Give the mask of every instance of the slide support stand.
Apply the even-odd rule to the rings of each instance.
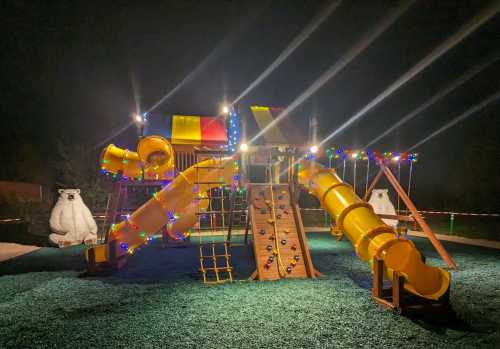
[[[452,258],[447,252],[443,246],[433,233],[431,229],[422,217],[413,203],[388,167],[383,164],[380,164],[381,169],[385,174],[387,179],[397,192],[399,196],[405,204],[415,220],[421,228],[434,247],[441,257],[450,268],[457,270],[458,268],[455,262]]]
[[[431,300],[419,297],[404,290],[405,277],[395,270],[393,276],[390,288],[384,289],[383,285],[385,264],[383,260],[374,256],[373,263],[372,299],[377,303],[387,308],[392,309],[403,315],[416,314],[431,314],[435,312],[449,311],[449,290],[440,300]]]

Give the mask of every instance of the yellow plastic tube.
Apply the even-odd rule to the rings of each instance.
[[[109,261],[110,248],[115,248],[113,255],[118,257],[126,253],[132,253],[134,249],[146,242],[150,236],[154,234],[167,224],[172,223],[171,230],[184,231],[198,222],[197,209],[202,210],[207,207],[207,190],[221,186],[235,184],[235,177],[238,167],[233,158],[225,158],[223,159],[209,159],[194,165],[179,174],[176,178],[160,191],[154,194],[152,198],[135,211],[124,221],[112,226],[107,243],[93,247],[96,263],[103,263]],[[88,249],[84,254],[88,260]]]
[[[138,153],[125,149],[120,148],[110,143],[101,153],[100,160],[101,169],[111,173],[116,174],[120,172],[125,176],[132,178],[137,178],[142,176],[142,170]]]
[[[160,136],[153,136],[141,138],[138,144],[136,152],[120,148],[112,144],[108,145],[101,153],[100,161],[101,169],[114,174],[121,172],[125,177],[136,178],[141,177],[143,173],[145,179],[155,179],[159,180],[166,179],[172,179],[174,176],[175,165],[173,148],[168,140]]]
[[[399,239],[394,231],[388,226],[375,214],[371,205],[359,198],[348,184],[344,183],[332,169],[326,169],[316,162],[304,160],[299,164],[299,182],[305,186],[320,202],[322,206],[334,219],[338,228],[342,230],[353,245],[357,255],[363,260],[372,264],[374,256],[383,260],[386,267],[384,274],[388,279],[392,281],[393,271],[399,271],[405,278],[405,289],[412,293],[425,298],[434,300],[438,299],[447,292],[450,282],[450,275],[446,270],[426,265],[422,260],[422,256],[411,241]]]
[[[172,145],[164,137],[152,135],[154,136],[143,137],[139,142],[137,148],[137,152],[142,162],[144,169],[144,175],[145,179],[166,179],[173,178],[175,165],[174,158],[174,153]]]

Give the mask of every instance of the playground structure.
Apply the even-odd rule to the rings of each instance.
[[[355,188],[341,180],[334,169],[324,167],[315,161],[304,145],[291,145],[280,141],[252,147],[241,153],[234,152],[239,139],[233,139],[223,147],[217,141],[210,147],[189,144],[194,138],[185,141],[170,135],[171,141],[177,140],[182,146],[177,146],[161,136],[151,135],[140,139],[137,153],[110,145],[103,151],[101,163],[103,170],[128,181],[163,186],[148,201],[120,222],[115,222],[119,216],[117,210],[121,189],[115,186],[114,202],[107,220],[109,225],[104,243],[88,249],[86,255],[90,271],[96,271],[104,267],[114,270],[124,267],[128,255],[150,240],[163,229],[171,239],[179,239],[179,234],[185,237],[195,229],[200,239],[200,272],[205,283],[220,283],[233,280],[229,251],[232,224],[228,224],[227,238],[222,242],[223,250],[218,249],[213,235],[220,226],[217,222],[228,217],[232,223],[235,210],[232,202],[229,212],[225,212],[223,203],[216,209],[212,202],[218,198],[211,194],[214,190],[223,196],[223,187],[230,187],[233,192],[242,185],[247,189],[248,212],[245,241],[251,228],[256,270],[250,279],[273,280],[281,278],[308,277],[312,278],[322,275],[314,268],[308,248],[297,199],[302,188],[307,189],[335,221],[334,235],[347,237],[352,244],[358,257],[369,263],[374,273],[372,295],[375,301],[401,311],[405,292],[433,306],[447,299],[451,277],[446,270],[425,264],[425,259],[410,240],[403,239],[390,227],[386,225],[367,202],[356,195]],[[381,169],[370,186],[366,183],[365,197],[372,190],[382,174],[386,176],[410,211],[414,220],[421,226],[440,254],[450,267],[457,267],[419,215],[415,207],[384,162],[378,158],[376,163]],[[272,120],[270,108],[253,106],[252,110],[261,129]],[[265,168],[263,181],[259,183],[254,180],[250,168],[259,165]],[[184,116],[182,122],[189,133],[196,121]],[[202,217],[210,217],[209,235],[202,230]],[[390,294],[382,289],[384,277],[393,283]],[[178,161],[173,155],[183,153],[186,160]],[[201,243],[204,234],[212,239],[208,244]],[[234,113],[228,123],[234,127]],[[216,118],[204,122],[212,124]],[[283,133],[274,132],[279,137],[283,137]]]

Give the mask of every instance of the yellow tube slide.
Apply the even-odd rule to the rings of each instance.
[[[137,178],[142,176],[142,170],[140,164],[140,159],[138,153],[125,149],[120,148],[112,144],[111,144],[104,148],[100,157],[100,163],[101,169],[114,174],[121,172],[125,176],[132,178]]]
[[[185,231],[199,220],[196,214],[197,207],[206,208],[208,204],[206,193],[210,189],[235,183],[235,177],[238,167],[233,158],[225,158],[221,159],[209,159],[194,165],[182,172],[170,183],[134,212],[125,220],[113,226],[109,234],[108,243],[92,247],[94,252],[97,263],[107,262],[110,254],[109,249],[115,246],[115,257],[127,253],[132,253],[134,249],[146,242],[149,236],[153,235],[165,225],[170,223],[173,231]],[[88,250],[85,254],[88,260]]]
[[[100,158],[100,163],[101,169],[113,174],[121,172],[124,176],[132,178],[139,178],[144,174],[144,179],[172,179],[174,175],[175,164],[173,147],[168,140],[160,136],[152,136],[141,138],[138,144],[136,152],[120,148],[112,144],[103,149]]]
[[[386,267],[384,274],[388,279],[392,281],[393,271],[399,271],[405,278],[405,289],[412,293],[425,298],[436,300],[447,292],[450,282],[450,275],[446,270],[426,265],[422,260],[422,256],[413,243],[408,240],[398,239],[396,233],[377,216],[370,205],[358,197],[349,185],[343,182],[332,169],[326,169],[316,162],[303,160],[300,165],[298,174],[300,183],[304,185],[311,193],[319,199],[322,206],[334,219],[337,225],[352,243],[357,254],[362,260],[372,263],[374,257],[383,259]]]

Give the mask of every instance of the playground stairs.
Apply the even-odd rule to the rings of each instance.
[[[209,190],[204,197],[197,200],[196,214],[198,221],[194,229],[198,236],[199,250],[200,271],[203,283],[208,284],[220,284],[233,281],[233,269],[231,265],[231,256],[229,252],[230,243],[227,236],[223,238],[223,242],[217,235],[217,231],[226,227],[226,218],[230,211],[226,212],[227,200],[222,181],[219,188]],[[198,165],[195,167],[196,173],[196,180],[194,184],[198,188],[204,184],[213,184],[215,183],[201,181],[200,178],[203,178],[203,171],[223,170],[223,167],[212,166],[208,167]],[[197,163],[210,157],[219,160],[221,163],[223,158],[227,153],[223,151],[196,151]],[[201,205],[202,200],[208,200],[208,209],[202,209]],[[229,231],[232,228],[231,223],[228,227]],[[228,203],[233,206],[233,201]]]
[[[294,201],[289,184],[261,184],[253,183],[248,185],[248,199],[250,220],[256,265],[256,270],[250,278],[261,280],[274,280],[284,278],[304,278],[309,277],[313,278],[321,274],[315,270],[312,262],[298,206]]]

